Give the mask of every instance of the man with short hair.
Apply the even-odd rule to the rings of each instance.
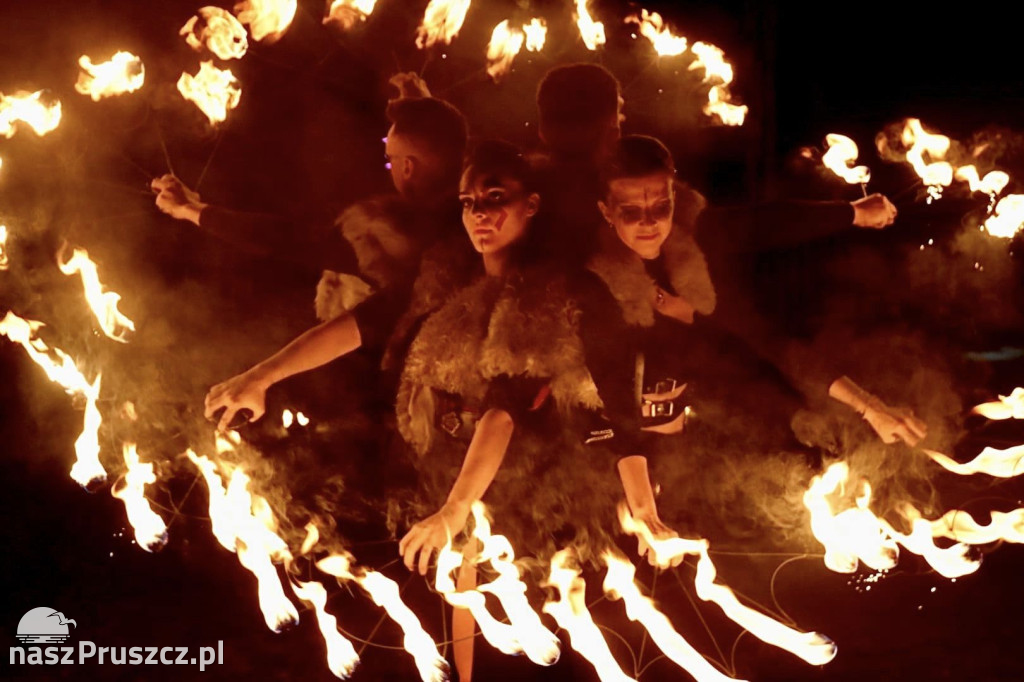
[[[239,375],[213,387],[206,397],[207,418],[224,409],[217,427],[224,431],[242,409],[250,412],[250,422],[259,419],[265,411],[266,390],[281,380],[320,366],[364,346],[380,348],[406,305],[410,287],[417,272],[421,253],[448,231],[462,229],[457,195],[458,177],[467,137],[466,119],[448,102],[430,97],[425,85],[415,74],[402,74],[392,81],[404,96],[390,102],[386,112],[391,125],[385,141],[392,181],[398,194],[375,197],[354,204],[339,215],[334,232],[298,239],[302,235],[286,219],[238,212],[206,204],[172,175],[153,180],[158,208],[173,217],[186,220],[211,233],[259,255],[283,257],[327,267],[317,287],[316,310],[321,323],[295,339],[283,349]]]

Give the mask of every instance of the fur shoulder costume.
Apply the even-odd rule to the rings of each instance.
[[[686,299],[699,314],[708,315],[714,311],[717,302],[715,290],[711,281],[705,256],[694,238],[696,219],[707,203],[701,194],[678,182],[674,188],[676,205],[673,229],[661,249],[672,285],[678,295]],[[620,305],[625,321],[632,326],[650,327],[654,324],[655,316],[652,293],[656,285],[646,271],[641,257],[622,243],[612,229],[608,228],[600,232],[600,248],[587,266],[603,280]]]
[[[566,278],[544,271],[519,272],[503,279],[482,277],[461,289],[444,291],[445,283],[455,280],[437,260],[428,259],[415,287],[411,310],[436,309],[423,323],[408,352],[397,398],[398,429],[420,456],[430,449],[435,437],[434,390],[455,394],[470,402],[483,400],[490,380],[503,375],[550,379],[551,396],[561,410],[578,406],[596,410],[602,406],[594,383],[585,365],[582,343],[578,331],[580,311],[568,294]]]
[[[325,270],[317,286],[315,305],[317,319],[327,321],[351,310],[377,290],[388,288],[402,281],[408,281],[416,268],[422,247],[411,224],[413,217],[407,205],[397,196],[380,196],[361,201],[344,210],[334,224],[354,250],[359,268],[359,276]]]

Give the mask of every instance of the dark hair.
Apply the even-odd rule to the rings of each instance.
[[[676,171],[674,161],[670,151],[661,141],[653,137],[642,135],[629,135],[621,138],[616,144],[612,153],[599,170],[602,192],[606,196],[611,181],[624,178],[636,178],[661,173],[673,177]]]
[[[417,143],[422,144],[439,159],[446,173],[456,173],[465,151],[468,133],[466,120],[459,110],[444,100],[427,97],[414,97],[394,100],[389,103],[386,110],[387,119],[394,125],[395,133],[415,139]]]
[[[462,166],[464,172],[472,167],[474,176],[488,175],[509,177],[522,183],[527,192],[537,192],[539,188],[538,175],[537,171],[519,148],[512,144],[501,140],[484,140],[474,145],[464,158]]]
[[[618,115],[620,91],[618,81],[612,73],[602,66],[588,63],[578,63],[554,67],[548,71],[538,86],[537,101],[540,129],[545,140],[555,151],[571,153],[583,153],[593,149],[603,135],[606,122]]]

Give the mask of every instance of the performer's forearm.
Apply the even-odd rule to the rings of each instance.
[[[622,458],[618,462],[618,471],[631,513],[636,517],[651,515],[657,516],[655,497],[649,476],[647,458],[641,455],[635,455]]]
[[[850,407],[858,413],[863,415],[873,402],[879,400],[874,396],[866,391],[846,376],[843,376],[833,381],[829,388],[829,396]]]
[[[357,321],[350,312],[323,323],[305,332],[272,356],[252,368],[250,372],[268,387],[297,374],[322,366],[361,347],[361,337]]]
[[[507,411],[492,408],[486,412],[478,422],[461,469],[448,497],[448,503],[465,507],[482,498],[494,478],[502,463],[514,429],[514,423]]]

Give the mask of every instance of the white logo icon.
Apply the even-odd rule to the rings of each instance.
[[[47,607],[38,607],[27,612],[18,623],[17,638],[24,644],[59,644],[68,639],[69,633],[68,625],[72,624],[77,628],[77,622],[73,619],[66,619],[63,613]]]

